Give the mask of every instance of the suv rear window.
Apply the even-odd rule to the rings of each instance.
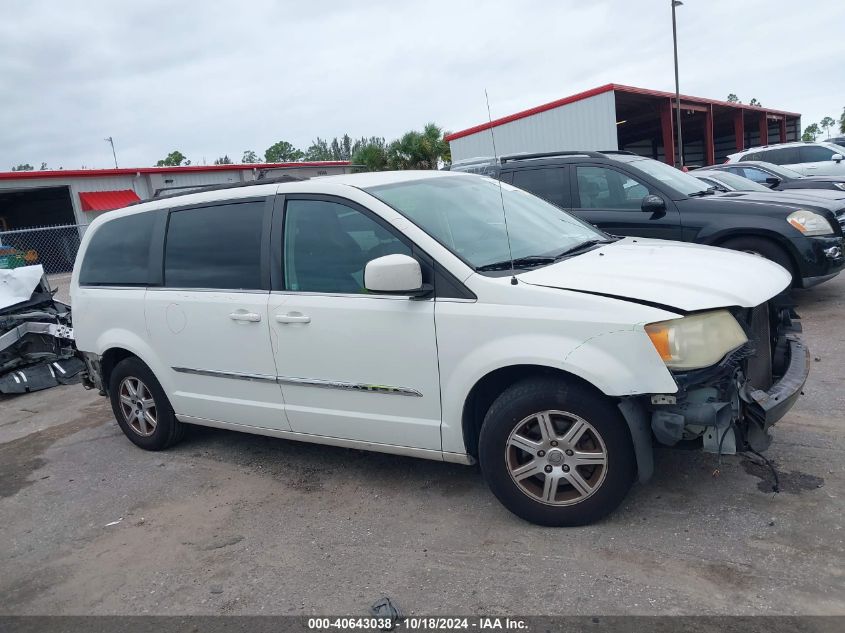
[[[265,201],[252,201],[171,211],[165,245],[164,282],[165,287],[185,288],[258,290],[262,288],[261,269],[261,241]]]
[[[564,168],[558,167],[549,168],[525,169],[513,171],[512,185],[530,192],[560,207],[564,207],[566,203],[564,193],[565,182],[564,177],[566,173]]]
[[[786,148],[776,148],[759,152],[760,160],[773,163],[778,165],[795,164],[802,162],[799,156],[799,147],[788,147]]]
[[[109,220],[100,226],[93,235],[85,252],[80,270],[79,281],[80,285],[98,285],[131,286],[146,285],[150,283],[149,264],[150,247],[154,225],[159,214],[153,211],[139,213]]]

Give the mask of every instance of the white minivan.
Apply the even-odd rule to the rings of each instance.
[[[150,201],[97,217],[85,234],[73,273],[71,292],[76,343],[86,358],[85,384],[109,396],[119,425],[132,443],[149,450],[162,450],[177,441],[191,424],[479,466],[493,493],[514,513],[537,524],[561,526],[593,522],[618,507],[636,477],[647,482],[653,471],[652,444],[696,446],[716,454],[766,449],[769,427],[789,411],[807,378],[809,354],[798,338],[793,309],[780,293],[790,285],[789,272],[763,258],[706,246],[607,235],[537,197],[506,184],[472,174],[406,171],[362,174],[224,188]]]

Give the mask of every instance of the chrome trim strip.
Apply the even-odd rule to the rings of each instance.
[[[416,397],[422,397],[422,393],[415,389],[385,385],[381,385],[298,378],[234,372],[226,372],[214,370],[206,370],[181,367],[171,367],[175,372],[213,377],[265,382],[275,382],[281,384],[287,384],[363,392]]]
[[[243,373],[237,372],[227,372],[212,370],[205,370],[181,367],[172,367],[173,370],[179,373],[193,374],[197,375],[253,381],[264,382],[276,382],[276,377],[268,375]]]
[[[190,424],[244,432],[283,439],[377,452],[387,453],[459,464],[470,465],[475,464],[475,458],[467,454],[441,451],[434,449],[426,449],[348,439],[317,435],[278,429],[273,429],[225,422],[177,414],[177,418],[182,422]]]
[[[411,388],[391,386],[387,385],[378,385],[359,383],[354,383],[292,377],[286,377],[278,376],[277,381],[281,384],[287,384],[356,391],[371,393],[376,393],[417,397],[422,397],[423,394],[419,391]]]

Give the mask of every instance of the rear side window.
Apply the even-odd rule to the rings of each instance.
[[[523,189],[556,205],[562,207],[566,205],[564,193],[564,178],[565,170],[557,167],[552,168],[524,169],[514,171],[512,184],[517,187]]]
[[[164,282],[165,287],[188,288],[256,290],[262,289],[261,264],[261,241],[265,201],[253,201],[171,211],[165,245]]]
[[[788,148],[779,148],[760,152],[761,160],[779,165],[796,164],[801,162],[799,155],[799,147],[790,147]]]
[[[101,225],[92,236],[87,248],[80,268],[79,283],[85,285],[142,286],[150,283],[150,268],[149,264],[150,248],[154,225],[159,214],[155,212],[142,212],[110,220]]]

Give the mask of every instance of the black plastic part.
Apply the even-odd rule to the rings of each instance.
[[[791,408],[799,396],[809,374],[810,360],[809,350],[798,338],[789,338],[789,345],[790,360],[785,374],[767,391],[757,390],[749,393],[753,402],[749,404],[748,413],[751,418],[758,422],[766,429],[781,419]]]

